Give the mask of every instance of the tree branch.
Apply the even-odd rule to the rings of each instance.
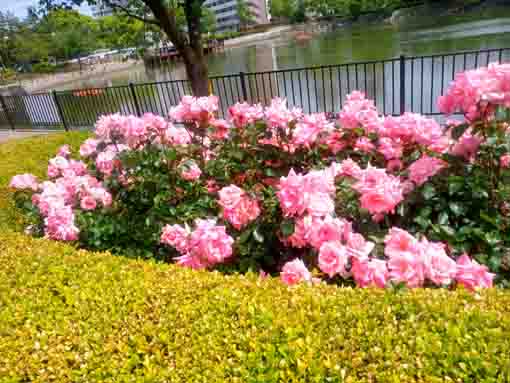
[[[105,0],[105,3],[109,6],[115,9],[121,10],[122,12],[126,14],[126,16],[133,18],[148,24],[157,25],[155,26],[160,26],[160,22],[158,22],[158,20],[151,18],[145,18],[142,16],[132,13],[130,9],[119,4],[115,2],[111,2],[110,0]]]

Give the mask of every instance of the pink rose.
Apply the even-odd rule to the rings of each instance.
[[[427,181],[431,177],[437,174],[441,170],[447,166],[446,162],[440,159],[428,156],[424,154],[422,157],[409,166],[409,178],[417,185],[421,185]]]
[[[230,186],[222,188],[219,192],[220,199],[219,204],[223,209],[223,217],[229,222],[239,231],[244,226],[256,219],[260,213],[260,209],[257,200],[250,198],[244,190],[234,185],[230,185]]]
[[[394,227],[392,227],[386,236],[384,240],[385,244],[385,255],[390,258],[397,256],[405,255],[409,255],[412,257],[417,257],[420,251],[420,246],[418,241],[411,235],[407,231]]]
[[[504,154],[500,159],[500,166],[504,168],[509,168],[510,166],[510,154]]]
[[[346,247],[348,255],[360,261],[367,260],[369,255],[373,250],[375,246],[374,242],[366,241],[365,239],[361,234],[350,232],[347,237],[347,243]]]
[[[187,161],[183,161],[180,166],[182,178],[189,181],[194,181],[199,179],[202,173],[201,169],[198,166],[194,161],[188,160]]]
[[[97,203],[95,199],[93,197],[89,196],[85,196],[81,199],[80,206],[83,210],[93,210],[97,207]]]
[[[347,249],[343,246],[341,242],[337,241],[333,241],[329,242],[325,242],[320,248],[318,259],[318,263],[320,270],[332,277],[338,274],[343,275],[346,273],[345,267],[346,267],[349,257],[347,253]]]
[[[392,281],[399,283],[404,283],[411,288],[422,286],[425,278],[424,266],[422,260],[416,255],[409,253],[401,253],[391,257],[388,262],[388,267],[390,271],[389,276]]]
[[[288,285],[292,285],[302,282],[300,281],[311,282],[312,278],[310,273],[304,264],[302,260],[296,259],[286,263],[283,267],[280,275],[282,282]]]
[[[190,233],[182,227],[178,225],[166,225],[163,229],[160,239],[161,243],[174,247],[179,252],[184,254],[188,252],[189,248],[188,242]]]
[[[70,146],[68,145],[64,145],[60,147],[57,154],[59,156],[67,158],[69,157],[71,153]]]
[[[37,177],[31,174],[23,174],[21,175],[17,175],[12,178],[9,185],[12,188],[20,190],[26,189],[30,189],[36,192],[39,188]]]
[[[420,242],[425,260],[425,273],[427,278],[436,285],[449,285],[456,276],[457,268],[455,261],[446,254],[445,245],[441,243],[434,243],[428,242],[425,238]]]
[[[470,259],[467,254],[463,254],[457,261],[457,269],[456,280],[458,284],[463,285],[467,289],[473,291],[479,288],[488,288],[492,287],[495,274],[488,272],[488,268],[486,266],[478,264],[475,260]]]
[[[389,274],[386,261],[375,259],[360,261],[353,258],[352,271],[355,281],[358,286],[363,288],[371,286],[375,286],[381,288],[385,288],[389,278]]]

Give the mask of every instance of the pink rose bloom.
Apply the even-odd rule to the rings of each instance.
[[[311,282],[312,278],[311,274],[308,270],[304,264],[302,260],[296,259],[286,263],[283,267],[280,275],[282,282],[288,285],[294,285],[303,281],[307,282]]]
[[[81,208],[86,211],[93,210],[97,207],[97,203],[95,199],[93,197],[89,196],[85,196],[81,199],[80,206]]]
[[[219,198],[220,196],[219,204],[223,209],[223,217],[229,222],[239,231],[244,226],[256,219],[260,213],[258,202],[254,199],[250,198],[244,190],[234,185],[222,188],[219,192]]]
[[[198,98],[190,96],[184,96],[178,106],[170,109],[169,116],[173,121],[185,123],[195,123],[201,126],[208,125],[209,121],[214,118],[214,114],[218,109],[219,100],[217,96],[200,97]]]
[[[445,251],[445,245],[441,243],[431,243],[424,239],[420,244],[426,261],[425,264],[425,273],[427,278],[436,285],[449,285],[455,278],[457,271],[457,266],[454,260],[447,255]]]
[[[301,110],[302,109],[294,108],[290,111],[287,107],[287,100],[280,98],[274,98],[271,102],[270,106],[265,109],[264,114],[270,128],[274,128],[287,129],[290,123],[297,120],[302,117],[303,114]]]
[[[74,218],[74,214],[70,206],[59,206],[50,210],[49,215],[44,219],[45,227],[45,233],[46,237],[59,241],[73,241],[78,240],[79,230],[75,225]]]
[[[284,216],[289,217],[303,214],[306,208],[306,199],[303,191],[304,185],[304,176],[300,174],[296,174],[292,168],[287,177],[282,177],[279,182],[277,195],[279,200],[280,206],[283,212]]]
[[[347,145],[347,144],[343,139],[343,132],[339,131],[334,131],[326,138],[325,142],[333,154],[337,155],[336,154],[344,149]]]
[[[458,156],[463,157],[467,160],[471,160],[475,157],[479,147],[483,140],[482,138],[471,134],[469,131],[466,131],[459,139],[456,143],[451,150],[451,154]]]
[[[463,285],[467,290],[473,291],[479,288],[488,288],[492,287],[495,274],[490,273],[487,267],[479,264],[474,260],[470,259],[467,254],[463,254],[457,261],[457,269],[456,280],[458,284]]]
[[[340,168],[338,171],[337,176],[343,176],[355,178],[358,178],[362,172],[362,170],[358,164],[354,161],[352,159],[348,158],[340,163]]]
[[[390,271],[389,276],[392,281],[399,283],[404,282],[408,287],[413,288],[422,286],[425,278],[425,273],[422,259],[418,256],[411,253],[403,252],[391,257],[388,261],[388,267]]]
[[[115,114],[101,116],[96,123],[95,130],[95,134],[99,139],[109,141],[120,136],[123,127],[126,121],[126,117],[117,113]]]
[[[334,128],[333,123],[329,122],[325,114],[323,113],[318,113],[314,114],[306,115],[296,124],[293,134],[293,143],[298,146],[301,145],[309,148],[318,138],[320,134],[325,134],[331,132]]]
[[[352,186],[355,190],[361,193],[360,203],[362,208],[368,210],[373,216],[377,216],[383,214],[393,213],[395,208],[403,199],[403,190],[402,185],[398,177],[388,175],[384,169],[367,168],[361,175],[358,183]]]
[[[322,225],[321,218],[307,215],[301,217],[295,221],[294,230],[293,234],[287,238],[291,246],[298,248],[302,248],[307,246],[309,244],[312,231],[315,227]]]
[[[189,250],[189,238],[190,232],[181,226],[177,225],[167,225],[163,228],[160,240],[161,243],[174,247],[176,250],[182,254],[186,254]]]
[[[60,157],[68,158],[69,157],[71,153],[70,146],[68,145],[64,145],[60,147],[57,153],[57,156],[62,156]]]
[[[384,156],[386,160],[397,159],[401,158],[403,154],[403,146],[399,139],[392,139],[388,137],[383,137],[379,139],[378,146],[377,150]]]
[[[191,141],[191,133],[186,130],[187,129],[182,128],[178,128],[173,125],[169,123],[166,130],[164,132],[162,138],[163,142],[169,145],[188,145]]]
[[[500,159],[500,166],[504,168],[509,168],[510,166],[510,154],[504,154]]]
[[[323,244],[327,242],[339,242],[345,239],[350,232],[352,228],[350,223],[342,219],[332,217],[328,215],[323,220],[317,219],[315,224],[309,228],[309,242],[316,250],[320,249]]]
[[[219,140],[223,140],[227,139],[230,133],[231,128],[232,128],[230,124],[225,120],[221,119],[213,119],[210,123],[213,128],[213,133],[211,136],[212,139]]]
[[[72,160],[72,159],[69,161],[69,165],[68,170],[72,171],[76,176],[82,176],[87,174],[88,172],[87,166],[84,162],[80,161]]]
[[[434,176],[440,171],[447,166],[446,162],[437,158],[427,156],[425,153],[422,157],[410,165],[409,170],[409,179],[419,186],[426,182],[429,178]]]
[[[210,193],[214,193],[218,191],[219,189],[219,187],[214,179],[211,179],[206,181],[206,187],[208,192]]]
[[[245,102],[243,103],[237,103],[229,108],[228,111],[231,121],[234,125],[236,127],[240,129],[252,124],[257,121],[262,119],[264,116],[263,107],[259,104],[255,105],[251,105]]]
[[[217,226],[214,220],[196,220],[195,224],[196,228],[192,233],[188,242],[190,254],[195,257],[199,257],[202,263],[210,266],[222,263],[233,255],[232,246],[234,242],[233,238],[228,235],[224,226]]]
[[[111,175],[114,169],[114,161],[116,157],[117,153],[113,151],[105,150],[107,151],[100,152],[97,157],[96,160],[96,166],[99,171],[104,175],[109,176]]]
[[[345,275],[346,271],[345,269],[349,259],[346,248],[338,241],[333,241],[329,242],[325,242],[320,248],[318,259],[318,265],[321,271],[332,277],[338,274]]]
[[[47,170],[47,174],[49,178],[55,178],[59,176],[60,176],[60,169],[55,166],[51,164],[49,164]]]
[[[185,253],[184,255],[174,258],[174,261],[175,259],[177,265],[184,267],[190,268],[195,270],[199,270],[207,268],[210,265],[206,262],[204,262],[204,260],[195,254],[189,253]]]
[[[356,259],[361,262],[368,260],[368,256],[373,250],[375,246],[374,242],[366,241],[365,239],[361,234],[350,232],[347,237],[347,243],[346,248],[348,255]]]
[[[385,254],[388,258],[392,258],[396,256],[407,255],[411,257],[417,257],[420,252],[420,246],[418,241],[410,234],[406,231],[399,228],[393,227],[386,236],[384,240],[385,246]]]
[[[391,172],[395,172],[399,171],[403,168],[403,164],[401,160],[397,159],[393,159],[389,161],[388,162],[386,168],[387,171]]]
[[[182,178],[189,181],[194,181],[199,179],[202,173],[201,170],[195,162],[190,160],[185,160],[187,161],[182,162],[180,166]]]
[[[355,150],[361,151],[367,153],[372,153],[375,149],[375,145],[368,138],[364,137],[360,137],[356,142],[354,148],[355,146]]]
[[[146,113],[142,116],[142,120],[145,126],[145,131],[146,129],[147,134],[153,134],[157,136],[162,136],[167,129],[168,123],[163,117],[150,113]]]
[[[389,274],[386,261],[375,259],[360,261],[356,259],[353,259],[352,266],[352,272],[355,281],[358,286],[363,288],[373,286],[381,288],[385,288],[389,279]]]
[[[12,178],[9,185],[12,188],[20,190],[29,189],[36,191],[39,189],[38,178],[31,174],[20,174],[22,175],[17,175]]]
[[[347,99],[339,115],[339,122],[343,129],[353,129],[361,127],[368,133],[375,133],[380,129],[381,121],[378,115],[378,112],[373,101],[366,99],[364,93],[357,91],[353,91],[351,94],[347,95]]]

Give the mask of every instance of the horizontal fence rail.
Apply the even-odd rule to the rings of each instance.
[[[437,105],[437,98],[444,94],[456,73],[485,66],[492,62],[510,62],[510,48],[500,48],[474,51],[390,59],[315,67],[232,74],[210,77],[210,91],[220,99],[220,116],[226,117],[228,107],[237,102],[261,103],[266,105],[275,97],[286,98],[289,105],[302,108],[305,113],[323,112],[335,113],[341,110],[347,94],[355,90],[360,90],[373,100],[381,113],[397,115],[407,111],[433,116],[440,114]],[[177,105],[183,96],[191,93],[190,83],[186,80],[133,84],[111,87],[82,89],[18,96],[0,96],[0,129],[79,129],[93,127],[99,116],[112,113],[141,115],[151,113],[165,116],[173,106]]]

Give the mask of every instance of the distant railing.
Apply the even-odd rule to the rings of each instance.
[[[240,101],[268,104],[273,97],[287,98],[289,105],[301,107],[306,113],[319,112],[336,113],[342,108],[346,95],[354,90],[364,91],[373,100],[382,113],[397,115],[407,111],[430,115],[440,115],[436,102],[437,98],[444,93],[456,73],[498,62],[510,61],[510,48],[502,48],[424,56],[408,57],[403,56],[393,59],[304,68],[233,74],[210,77],[210,89],[220,100],[220,115],[225,118],[228,106]],[[177,105],[183,96],[192,93],[189,80],[169,81],[133,84],[111,87],[83,89],[18,96],[0,96],[0,129],[76,129],[92,127],[100,115],[114,113],[141,115],[148,112],[166,116],[171,107]]]

